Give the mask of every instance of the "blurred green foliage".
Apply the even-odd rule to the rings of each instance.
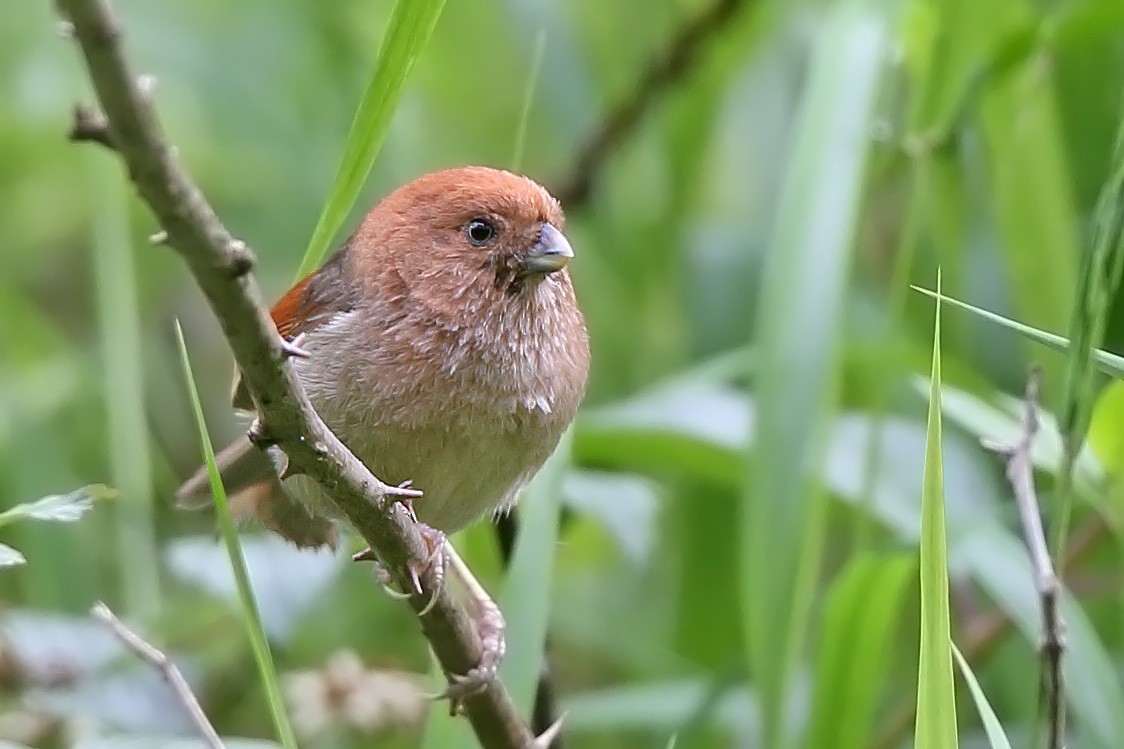
[[[749,0],[687,60],[685,80],[658,95],[637,128],[614,143],[589,199],[567,207],[575,281],[593,340],[594,374],[570,447],[529,497],[568,515],[554,544],[520,550],[529,570],[506,580],[486,522],[456,539],[470,564],[507,606],[520,659],[548,621],[551,671],[566,718],[566,747],[763,746],[907,747],[912,739],[920,636],[918,560],[933,308],[909,283],[931,288],[940,265],[946,294],[1057,334],[1067,334],[1103,184],[1120,166],[1112,162],[1124,88],[1124,6],[1114,0],[802,0]],[[101,598],[175,655],[223,736],[272,737],[269,713],[242,627],[230,571],[209,515],[175,512],[170,494],[200,456],[171,326],[182,320],[215,442],[243,429],[228,412],[230,353],[181,262],[145,238],[158,228],[126,186],[112,154],[65,140],[73,103],[92,101],[83,67],[47,2],[21,2],[3,10],[0,40],[0,509],[104,482],[123,492],[73,524],[12,523],[0,533],[29,563],[0,571],[0,736],[38,746],[116,746],[127,736],[191,736],[190,727],[155,675],[127,659],[84,613]],[[130,54],[156,81],[155,100],[181,157],[230,228],[257,250],[263,287],[277,295],[289,285],[325,202],[391,10],[391,2],[118,2]],[[424,171],[468,162],[508,167],[521,141],[521,170],[552,187],[570,184],[583,145],[688,22],[715,0],[646,2],[480,0],[448,3],[404,90],[387,138],[344,231],[382,194]],[[950,306],[942,319],[943,469],[953,636],[1014,746],[1034,735],[1037,707],[1038,606],[1001,464],[977,439],[1011,439],[1020,426],[1019,394],[1030,362],[1044,365],[1046,410],[1062,410],[1066,359],[997,325]],[[428,706],[409,695],[438,689],[424,641],[406,607],[379,594],[367,571],[328,554],[298,554],[277,539],[246,529],[246,562],[303,746],[418,746]],[[1122,401],[1116,388],[1094,403],[1090,438],[1075,465],[1066,671],[1074,746],[1113,748],[1124,742],[1120,502]],[[1056,518],[1054,479],[1064,462],[1058,421],[1047,415],[1033,453],[1047,525]],[[986,734],[958,676],[960,745],[987,746]],[[1104,345],[1124,349],[1124,301],[1110,303]],[[428,716],[430,742],[466,739],[437,708]],[[529,110],[526,92],[540,37],[545,40]],[[510,667],[525,700],[529,675],[523,660]],[[540,521],[558,511],[539,504],[522,508]],[[550,595],[519,594],[545,578]]]

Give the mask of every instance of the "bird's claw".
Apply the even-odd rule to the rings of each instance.
[[[412,585],[412,592],[401,591],[394,588],[394,582],[387,568],[369,547],[353,555],[353,561],[373,561],[375,577],[387,595],[396,600],[406,600],[416,593],[420,595],[424,593],[420,578],[431,566],[435,565],[433,590],[426,605],[417,613],[422,617],[431,611],[443,589],[448,560],[445,551],[446,537],[444,533],[418,521],[418,527],[428,551],[427,555],[420,565],[409,564],[407,568]]]
[[[480,610],[476,623],[482,647],[481,657],[477,665],[464,674],[449,674],[449,685],[440,693],[434,696],[433,700],[450,699],[450,715],[456,715],[460,710],[464,699],[486,689],[495,680],[506,649],[504,633],[506,624],[499,607],[490,599],[477,600]]]

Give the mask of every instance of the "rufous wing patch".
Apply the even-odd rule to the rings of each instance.
[[[300,281],[275,303],[271,311],[273,321],[282,336],[290,341],[303,333],[308,333],[337,314],[351,310],[355,302],[348,249],[351,242],[350,238],[347,244],[335,253],[322,268]],[[254,405],[249,393],[242,383],[240,374],[236,372],[232,394],[232,404],[236,409],[253,410]]]

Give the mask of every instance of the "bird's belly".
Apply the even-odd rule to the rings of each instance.
[[[519,497],[520,492],[541,467],[559,441],[564,425],[544,414],[524,413],[500,418],[496,416],[434,427],[425,426],[405,427],[383,424],[360,428],[356,423],[336,429],[337,433],[362,462],[384,483],[398,485],[408,481],[424,494],[412,503],[419,521],[451,534],[489,513],[509,508]],[[302,475],[286,481],[286,488],[316,512],[334,516],[333,507],[318,486]]]
[[[359,456],[381,480],[395,485],[408,481],[424,495],[413,503],[418,518],[429,525],[451,533],[469,524],[489,512],[510,507],[556,445],[560,435],[543,429],[520,429],[517,425],[496,423],[492,431],[386,428]]]

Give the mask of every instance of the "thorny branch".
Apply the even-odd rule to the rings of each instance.
[[[124,625],[104,603],[99,602],[91,609],[91,615],[107,626],[122,644],[140,659],[157,671],[170,687],[207,747],[211,749],[225,749],[222,741],[208,719],[186,680],[175,664],[165,653],[154,647]]]
[[[1061,587],[1048,550],[1033,477],[1032,444],[1039,427],[1038,406],[1041,372],[1035,368],[1028,377],[1025,395],[1025,412],[1020,435],[1015,442],[1008,444],[985,441],[984,445],[1006,459],[1006,474],[1013,491],[1025,543],[1029,554],[1041,607],[1043,634],[1041,646],[1042,670],[1042,692],[1045,702],[1045,718],[1048,749],[1063,749],[1065,738],[1065,706],[1062,664],[1064,645],[1064,624],[1059,611]]]
[[[381,483],[336,437],[315,412],[287,359],[293,353],[285,349],[251,272],[255,259],[249,248],[230,234],[180,163],[173,147],[168,143],[151,102],[152,78],[136,76],[121,46],[121,30],[106,0],[58,0],[58,5],[81,48],[103,115],[79,111],[71,135],[76,139],[111,146],[121,157],[136,188],[162,225],[162,239],[182,256],[217,317],[259,411],[258,444],[275,444],[289,456],[291,470],[303,472],[325,487],[346,517],[386,565],[401,590],[412,590],[408,568],[423,569],[422,584],[426,593],[412,593],[409,601],[446,674],[464,674],[478,664],[482,654],[481,641],[464,607],[445,589],[435,585],[436,565],[425,565],[428,548],[403,507],[395,501],[407,493]],[[537,745],[501,682],[494,681],[483,691],[465,698],[462,705],[482,745],[490,747],[528,747]],[[438,591],[432,606],[429,591]]]

